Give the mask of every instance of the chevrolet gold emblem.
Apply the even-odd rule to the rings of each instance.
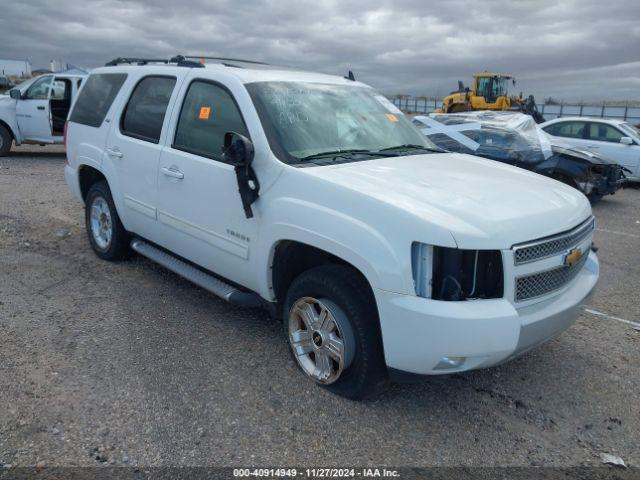
[[[572,249],[565,255],[564,260],[564,265],[568,267],[570,267],[574,265],[580,260],[582,256],[582,252],[580,248],[578,247],[577,247]]]

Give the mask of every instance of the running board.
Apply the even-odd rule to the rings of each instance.
[[[246,292],[226,283],[218,278],[203,271],[171,254],[152,245],[140,239],[136,239],[131,242],[131,248],[138,253],[148,258],[206,290],[232,304],[248,307],[258,307],[264,304],[260,296],[252,292]]]

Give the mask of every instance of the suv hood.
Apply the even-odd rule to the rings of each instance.
[[[402,209],[433,225],[450,231],[459,248],[482,249],[506,249],[515,244],[536,239],[570,229],[590,216],[591,210],[588,200],[581,192],[559,182],[525,170],[498,162],[468,155],[449,153],[437,154],[393,157],[320,167],[305,168],[304,172]],[[375,222],[375,209],[372,207],[371,223]],[[415,228],[422,228],[419,222]]]

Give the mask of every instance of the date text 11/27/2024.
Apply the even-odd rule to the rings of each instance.
[[[266,477],[270,478],[275,477],[292,478],[296,477],[311,478],[355,478],[359,477],[368,478],[398,478],[400,475],[397,470],[382,468],[364,468],[360,469],[350,468],[308,468],[304,469],[288,468],[257,468],[253,469],[245,468],[233,469],[233,476],[237,478],[246,477]]]

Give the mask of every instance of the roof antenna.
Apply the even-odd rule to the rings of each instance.
[[[353,81],[355,81],[355,78],[353,73],[350,69],[348,72],[348,76],[346,76],[343,78]]]

